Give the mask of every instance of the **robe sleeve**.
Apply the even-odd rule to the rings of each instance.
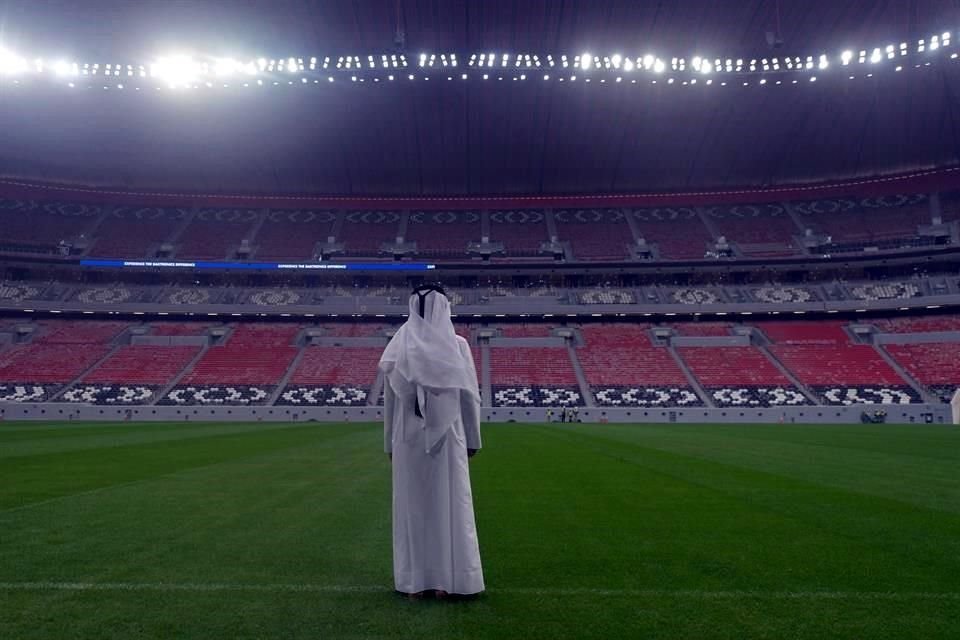
[[[482,446],[480,434],[480,424],[481,404],[479,399],[467,391],[461,391],[460,401],[462,422],[464,430],[467,449],[480,449]],[[466,340],[458,335],[457,339],[461,354],[467,364],[471,373],[475,376],[477,371],[471,350]]]
[[[384,377],[384,452],[390,454],[392,451],[393,429],[396,400],[396,396],[388,381]]]
[[[466,391],[461,391],[461,396],[460,400],[462,422],[464,430],[467,449],[479,449],[482,447],[480,431],[480,420],[481,408],[480,401],[473,394]]]

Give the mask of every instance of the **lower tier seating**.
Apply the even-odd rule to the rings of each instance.
[[[584,326],[581,330],[585,344],[577,350],[578,358],[597,406],[671,407],[701,406],[704,402],[689,385],[687,378],[667,348],[653,345],[648,333],[650,327],[646,325],[606,324]]]
[[[882,346],[913,380],[905,379],[873,345],[852,343],[842,320],[750,324],[773,341],[769,348],[773,361],[758,347],[723,345],[736,326],[672,323],[678,334],[706,335],[699,346],[666,347],[653,338],[653,325],[622,323],[570,325],[576,336],[576,358],[584,374],[581,382],[567,347],[557,337],[549,338],[556,326],[544,324],[509,325],[495,346],[488,347],[491,395],[483,404],[498,407],[550,407],[579,406],[659,408],[702,406],[705,402],[720,407],[781,407],[815,402],[826,405],[905,404],[923,401],[913,379],[946,402],[960,385],[957,343],[945,337],[936,343]],[[117,405],[163,404],[178,406],[261,405],[274,403],[289,406],[358,406],[376,404],[377,366],[390,325],[347,322],[327,326],[274,323],[227,324],[224,343],[208,347],[192,367],[201,350],[197,337],[210,331],[211,323],[153,323],[17,319],[0,330],[0,402],[57,402]],[[897,319],[898,327],[938,332],[951,326],[946,316],[928,322]],[[322,327],[323,345],[301,346],[300,338]],[[168,344],[126,344],[148,326],[145,339]],[[480,346],[471,346],[479,378],[483,371]],[[477,325],[457,325],[460,334],[477,335]],[[555,340],[557,346],[530,346],[532,338]],[[796,378],[804,390],[790,383]]]
[[[299,350],[292,344],[301,327],[295,325],[281,325],[256,324],[237,326],[224,345],[212,346],[181,382],[188,384],[214,385],[219,384],[252,385],[272,385],[282,379]]]
[[[505,407],[524,406],[574,406],[584,404],[575,373],[566,348],[549,347],[545,348],[523,347],[510,348],[496,347],[490,349],[491,365],[491,379],[493,395],[493,406]]]
[[[775,365],[755,346],[723,346],[719,347],[679,347],[678,351],[689,369],[709,394],[713,403],[721,407],[761,407],[806,405],[810,402]]]
[[[277,398],[277,404],[296,406],[355,406],[368,404],[368,396],[377,376],[377,366],[383,349],[378,347],[326,347],[312,346],[306,347],[287,385]]]
[[[955,392],[960,386],[960,343],[928,343],[924,344],[900,345],[885,345],[886,349],[905,370],[944,402],[949,402]]]

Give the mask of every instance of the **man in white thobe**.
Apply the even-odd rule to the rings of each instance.
[[[474,595],[485,590],[475,524],[468,460],[480,447],[480,396],[473,358],[468,343],[454,331],[450,315],[450,304],[439,285],[419,287],[410,298],[410,316],[389,343],[379,363],[384,375],[385,411],[384,446],[392,460],[393,490],[393,556],[396,591],[416,596],[431,590],[439,597],[449,594]]]

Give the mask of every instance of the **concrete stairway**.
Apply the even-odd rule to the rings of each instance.
[[[706,406],[712,408],[716,407],[711,397],[697,379],[687,365],[673,345],[666,347],[674,360],[678,365],[687,379],[688,383],[697,393],[703,400]]]
[[[575,349],[573,345],[568,340],[567,347],[570,360],[578,381],[581,394],[586,406],[592,408],[596,406],[594,399]]]

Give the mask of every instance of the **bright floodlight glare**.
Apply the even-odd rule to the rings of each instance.
[[[661,60],[657,58],[653,65],[655,73],[663,73],[665,69],[665,63]]]
[[[177,56],[163,57],[158,59],[151,67],[151,75],[164,81],[172,87],[182,86],[186,86],[195,80],[198,73],[198,65],[188,56],[179,55]]]
[[[848,65],[852,59],[854,55],[853,51],[847,50],[842,53],[841,59],[843,65]]]
[[[818,67],[822,70],[829,68],[829,61],[827,56],[828,55],[824,54],[819,57],[819,63]]]
[[[870,58],[870,63],[879,63],[882,59],[882,55],[881,50],[878,48],[873,51],[873,52]]]
[[[27,71],[28,65],[26,59],[4,49],[0,49],[0,74],[7,75],[12,75],[22,73]]]
[[[620,54],[614,54],[611,59],[612,64],[615,68],[619,68],[621,64],[622,60],[622,58]]]
[[[648,54],[643,57],[643,65],[645,69],[649,70],[654,66],[655,62],[655,58],[652,54]]]
[[[72,63],[61,60],[54,63],[53,68],[55,73],[58,77],[62,77],[70,75],[76,75],[76,66]]]
[[[214,71],[215,75],[223,77],[232,75],[240,65],[234,60],[230,58],[222,58],[216,60],[214,64]]]
[[[580,57],[580,64],[581,68],[585,70],[589,70],[591,66],[592,60],[592,55],[589,53],[583,53]]]
[[[623,69],[628,72],[632,71],[634,68],[634,64],[632,60],[628,58],[628,59],[625,60],[623,65]]]
[[[703,74],[710,74],[713,70],[711,62],[707,60],[703,60],[700,65],[700,72]]]

